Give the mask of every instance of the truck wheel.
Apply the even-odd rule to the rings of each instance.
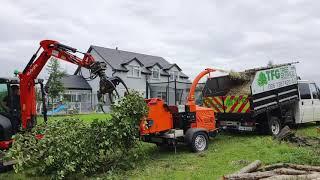
[[[280,133],[282,126],[280,119],[277,117],[271,117],[271,119],[269,121],[269,130],[271,135],[278,135]]]
[[[208,137],[206,133],[201,131],[199,132],[194,133],[193,137],[192,138],[191,144],[190,144],[191,146],[191,150],[194,152],[201,152],[207,149],[208,147]]]

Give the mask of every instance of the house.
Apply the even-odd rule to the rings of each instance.
[[[65,75],[60,80],[63,85],[64,89],[63,95],[62,93],[59,99],[54,100],[54,105],[48,104],[51,106],[49,107],[48,108],[48,112],[53,111],[57,111],[58,108],[62,111],[56,112],[54,113],[57,114],[71,113],[67,111],[75,111],[78,113],[83,113],[90,112],[93,110],[92,97],[92,89],[88,82],[81,76],[75,75]],[[49,79],[47,83],[46,82],[46,87],[50,87],[50,76]],[[64,108],[59,108],[62,104]]]
[[[107,76],[119,76],[126,83],[129,89],[133,89],[140,92],[145,97],[158,97],[166,100],[168,104],[175,104],[174,91],[169,91],[170,87],[172,90],[176,85],[176,89],[180,90],[180,92],[188,87],[189,80],[187,75],[183,73],[182,69],[176,64],[169,63],[168,61],[161,57],[120,50],[118,48],[114,49],[91,45],[88,51],[97,61],[103,61],[107,63],[107,68],[106,72]],[[94,105],[98,104],[96,93],[99,87],[99,78],[88,82],[92,88],[92,100]],[[89,70],[80,67],[76,70],[75,75],[81,75],[84,77],[89,77]],[[125,89],[122,87],[117,88],[120,93],[124,93]],[[174,82],[180,82],[175,84]],[[177,95],[180,97],[181,94]]]

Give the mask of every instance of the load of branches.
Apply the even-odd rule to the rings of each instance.
[[[251,84],[250,80],[251,78],[250,74],[243,72],[236,72],[232,70],[229,73],[229,77],[233,82],[234,80],[233,86],[226,95],[249,95],[251,92],[250,86]]]
[[[299,165],[295,164],[285,163],[280,163],[266,166],[262,166],[262,162],[259,160],[257,160],[246,166],[237,172],[233,174],[223,176],[223,180],[249,180],[247,179],[254,180],[290,180],[307,180],[320,179],[320,166]]]
[[[242,72],[238,72],[231,70],[229,73],[229,75],[230,79],[234,80],[245,81],[250,81],[250,75],[248,73]]]

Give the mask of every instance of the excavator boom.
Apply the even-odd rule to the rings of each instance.
[[[121,83],[127,89],[125,83],[118,77],[107,77],[105,72],[106,68],[106,64],[102,62],[95,61],[92,55],[88,53],[83,53],[84,55],[82,59],[71,53],[80,53],[78,50],[69,46],[65,45],[53,40],[44,40],[40,42],[40,47],[32,57],[23,71],[24,72],[19,73],[20,85],[20,94],[21,112],[22,128],[25,129],[31,128],[35,125],[36,109],[36,101],[35,84],[35,80],[47,62],[51,58],[55,58],[58,60],[62,60],[85,68],[90,71],[90,79],[95,79],[93,78],[99,77],[100,81],[99,98],[104,94],[116,92],[117,95],[119,95],[115,87]],[[42,50],[41,54],[38,56],[39,50]]]

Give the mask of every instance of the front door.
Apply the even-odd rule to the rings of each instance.
[[[319,91],[315,83],[311,83],[310,86],[311,91],[313,100],[313,104],[314,116],[314,121],[320,121],[320,102]]]
[[[314,116],[313,101],[310,90],[309,83],[299,83],[299,86],[300,100],[301,98],[299,106],[300,108],[300,123],[310,122],[313,121]]]

